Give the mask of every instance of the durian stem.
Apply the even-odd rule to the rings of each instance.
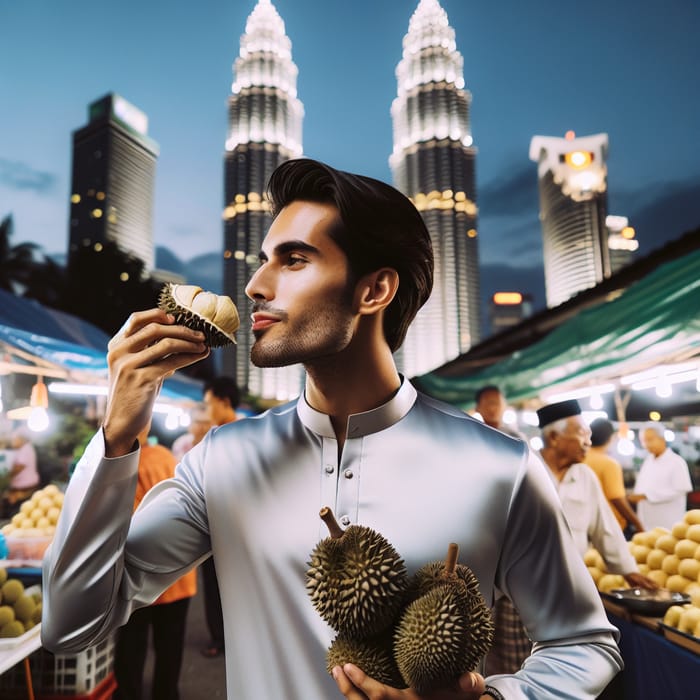
[[[339,539],[344,533],[335,518],[332,511],[329,507],[324,507],[320,510],[319,514],[321,518],[325,523],[328,528],[332,539]]]
[[[450,543],[448,549],[447,556],[445,562],[444,572],[447,577],[455,573],[456,566],[458,557],[459,549],[458,544],[454,543]]]

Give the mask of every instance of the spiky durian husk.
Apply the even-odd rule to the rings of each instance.
[[[326,658],[327,670],[330,675],[335,666],[351,663],[357,666],[370,677],[379,682],[394,688],[405,688],[406,684],[403,679],[394,660],[392,630],[374,637],[362,640],[354,640],[339,634],[333,641],[327,652]]]
[[[308,565],[306,587],[312,603],[321,616],[333,629],[350,638],[361,639],[376,634],[391,625],[404,603],[408,580],[404,562],[390,543],[380,534],[365,526],[352,525],[348,527],[340,538],[325,538],[313,549]]]
[[[169,282],[161,290],[157,306],[164,311],[173,315],[177,324],[184,325],[194,330],[203,332],[205,336],[205,343],[211,347],[221,347],[233,344],[236,342],[232,334],[228,334],[220,328],[211,320],[184,305],[175,298],[174,291],[178,285]]]
[[[476,668],[480,660],[490,647],[493,639],[493,624],[489,610],[483,601],[470,594],[465,583],[460,580],[435,586],[408,606],[404,612],[397,627],[394,646],[397,665],[406,684],[421,694],[453,687],[459,676]]]
[[[445,578],[444,562],[438,561],[425,565],[416,571],[410,580],[407,601],[413,601],[426,593],[433,587],[444,584],[449,580],[460,580],[465,584],[470,595],[481,597],[478,580],[470,568],[461,564],[456,565],[454,573]]]

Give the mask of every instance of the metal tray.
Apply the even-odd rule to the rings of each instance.
[[[667,589],[650,590],[639,588],[631,588],[627,589],[614,589],[606,593],[600,594],[619,604],[632,612],[649,617],[663,617],[667,609],[673,605],[683,605],[691,602],[691,597],[685,594],[671,591]]]

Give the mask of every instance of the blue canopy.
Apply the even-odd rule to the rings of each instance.
[[[107,347],[110,337],[99,328],[73,315],[46,307],[34,300],[23,298],[0,289],[0,344],[5,344],[20,351],[25,355],[50,363],[71,372],[84,372],[103,379],[107,378]],[[200,401],[202,394],[202,382],[183,375],[177,375],[165,381],[161,394],[164,398]]]

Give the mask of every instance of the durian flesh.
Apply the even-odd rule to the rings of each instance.
[[[205,333],[205,342],[212,347],[219,347],[236,343],[234,334],[240,325],[240,318],[236,307],[230,297],[205,291],[201,287],[194,285],[183,285],[172,283],[167,283],[160,292],[158,307],[175,317],[177,323]]]

